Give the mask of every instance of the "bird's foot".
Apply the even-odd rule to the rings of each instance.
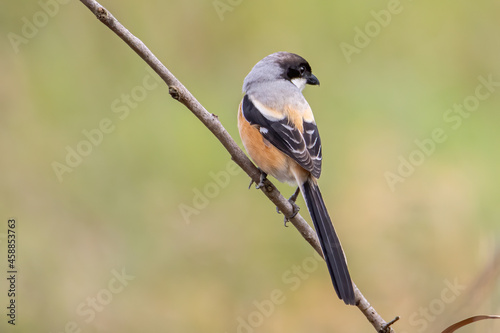
[[[293,211],[291,215],[289,216],[285,216],[284,219],[284,226],[288,228],[287,223],[288,222],[297,215],[300,210],[300,207],[294,202],[290,202],[293,208]]]
[[[287,227],[287,222],[298,214],[300,208],[295,202],[300,192],[300,187],[297,187],[296,191],[294,193],[288,200],[292,206],[293,210],[292,214],[284,217],[284,226]],[[277,213],[280,214],[281,214],[281,212],[278,207],[276,207]]]
[[[264,172],[259,168],[260,174],[260,179],[258,185],[257,183],[255,189],[259,189],[265,186],[264,182],[267,178],[267,174]],[[248,188],[250,189],[253,183],[255,183],[253,179],[252,179],[250,183]]]

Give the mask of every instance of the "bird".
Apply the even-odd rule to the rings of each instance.
[[[304,58],[296,54],[287,52],[276,52],[265,57],[254,66],[243,81],[243,97],[238,110],[238,129],[244,147],[250,157],[261,171],[260,181],[256,188],[262,187],[268,174],[280,181],[298,187],[289,200],[295,208],[291,219],[298,211],[295,200],[301,191],[318,237],[336,294],[346,305],[355,305],[355,295],[345,255],[339,239],[336,233],[318,185],[322,163],[322,147],[319,132],[311,108],[302,93],[306,85],[320,85],[319,79],[312,73],[311,66]]]

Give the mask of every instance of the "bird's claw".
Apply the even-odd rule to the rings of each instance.
[[[265,186],[264,182],[267,178],[267,174],[261,170],[259,168],[260,174],[260,179],[258,185],[257,183],[255,189],[259,189]],[[255,183],[255,182],[252,178],[248,188],[250,189],[253,183]]]
[[[295,202],[297,198],[300,191],[300,187],[298,187],[296,191],[294,193],[288,200],[292,206],[293,210],[291,215],[289,216],[285,216],[284,219],[284,226],[287,227],[287,222],[298,214],[300,208]],[[281,212],[278,207],[276,207],[277,213],[280,214],[281,214]]]
[[[300,207],[294,202],[290,201],[291,204],[293,208],[292,214],[289,216],[284,216],[284,226],[288,228],[287,223],[288,222],[297,215],[300,209]]]

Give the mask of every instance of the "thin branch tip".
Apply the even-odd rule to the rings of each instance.
[[[390,333],[391,331],[393,332],[392,328],[391,327],[393,324],[397,322],[400,318],[399,316],[396,316],[394,319],[383,325],[379,333]]]

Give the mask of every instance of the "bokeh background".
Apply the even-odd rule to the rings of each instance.
[[[227,152],[188,110],[170,98],[167,87],[148,71],[145,63],[78,1],[4,1],[0,15],[0,195],[0,269],[6,273],[6,219],[13,217],[18,221],[18,314],[16,327],[6,324],[7,280],[0,282],[1,332],[374,332],[357,308],[344,306],[335,296],[326,267],[314,258],[313,251],[292,226],[286,228],[270,202],[257,190],[247,190],[249,178],[234,167]],[[324,164],[320,184],[346,252],[354,282],[386,320],[401,316],[396,332],[439,332],[456,321],[477,314],[500,314],[499,251],[500,87],[492,85],[490,94],[471,111],[451,122],[444,119],[453,105],[472,101],[481,78],[500,83],[500,5],[492,1],[388,1],[338,2],[228,1],[102,1],[127,28],[142,40],[210,112],[214,112],[239,144],[235,118],[243,79],[257,60],[280,49],[297,53],[308,59],[322,86],[307,88],[304,93],[315,113],[324,145]],[[411,158],[419,164],[391,187],[386,180],[387,172],[397,174],[402,160]],[[447,137],[424,156],[414,141],[427,142],[437,128]],[[480,322],[462,332],[500,332],[500,323]],[[69,151],[81,149],[87,156],[69,157],[72,168],[66,160]],[[340,45],[357,46],[357,51],[346,57]],[[88,145],[84,130],[94,134],[94,144]],[[278,185],[287,197],[294,188]],[[367,28],[373,37],[355,37]],[[57,173],[53,165],[67,165]],[[379,13],[394,10],[389,18]]]

